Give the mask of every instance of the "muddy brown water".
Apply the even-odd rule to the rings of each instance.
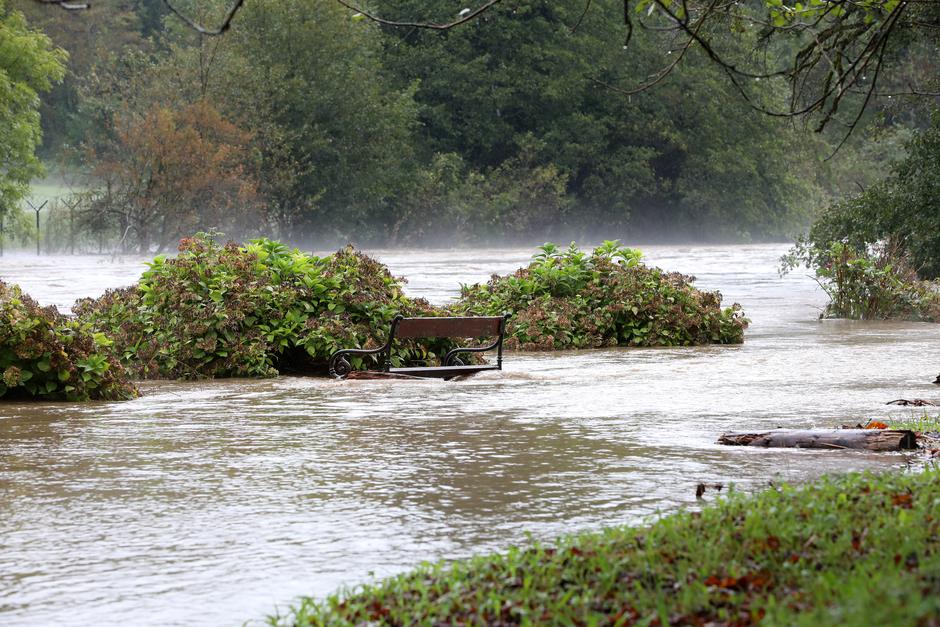
[[[728,302],[740,301],[753,321],[744,346],[673,349],[622,349],[544,354],[508,353],[504,371],[455,382],[334,381],[302,378],[144,383],[142,398],[126,403],[0,404],[0,623],[16,625],[234,625],[262,619],[303,594],[317,595],[405,570],[424,560],[465,556],[569,532],[641,520],[694,504],[698,481],[731,483],[753,490],[771,480],[803,480],[831,471],[892,468],[915,462],[901,454],[811,451],[773,451],[720,447],[714,441],[724,430],[827,426],[922,411],[883,405],[894,398],[938,398],[940,391],[930,383],[940,368],[940,324],[817,321],[825,297],[803,273],[779,278],[775,267],[785,245],[647,248],[649,263],[697,275],[700,287],[721,290]],[[19,283],[40,301],[66,307],[75,299],[134,281],[143,267],[140,259],[9,256],[0,259],[0,279]],[[409,292],[441,303],[455,296],[458,283],[482,280],[525,264],[531,250],[374,251],[395,273],[409,277]]]

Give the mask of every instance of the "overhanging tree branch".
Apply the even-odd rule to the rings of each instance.
[[[174,7],[170,0],[163,0],[164,5],[168,8],[171,13],[181,20],[188,26],[201,34],[209,36],[218,36],[229,30],[233,19],[244,3],[244,0],[234,0],[227,11],[220,25],[216,28],[207,28],[199,24]]]
[[[451,22],[439,24],[424,22],[396,21],[382,18],[368,11],[345,0],[336,0],[340,4],[370,20],[383,25],[395,27],[407,27],[434,30],[448,30],[472,20],[476,18],[500,2],[502,0],[490,0],[476,9],[471,11],[462,10],[459,18]]]
[[[647,16],[657,15],[663,25],[639,23],[646,30],[679,33],[681,41],[675,50],[680,53],[646,80],[632,87],[620,87],[593,77],[587,77],[597,84],[623,95],[636,94],[656,86],[675,70],[691,48],[697,45],[704,55],[725,74],[735,91],[754,109],[770,116],[792,118],[818,113],[822,116],[815,129],[820,133],[834,118],[847,94],[860,92],[855,87],[863,85],[863,99],[848,126],[851,133],[874,97],[879,94],[872,87],[885,67],[888,44],[902,19],[909,2],[904,0],[886,10],[881,19],[872,19],[872,6],[851,0],[834,0],[816,14],[809,14],[805,21],[798,20],[777,24],[741,13],[739,3],[722,3],[712,0],[696,9],[690,9],[685,1],[678,3],[667,0],[649,0]],[[726,19],[746,20],[763,28],[758,41],[767,41],[775,33],[806,33],[810,39],[795,55],[789,67],[772,67],[773,60],[765,57],[761,66],[731,58],[716,47],[708,33],[713,29],[709,24],[722,28]],[[790,105],[786,110],[772,110],[755,99],[746,83],[763,79],[786,79],[791,85]],[[627,0],[624,4],[624,19],[628,26],[628,37],[632,28]],[[867,73],[873,73],[874,80],[866,82]]]

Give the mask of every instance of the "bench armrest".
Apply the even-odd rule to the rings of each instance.
[[[499,334],[495,342],[490,345],[481,347],[459,347],[451,350],[443,357],[441,364],[445,367],[452,366],[461,364],[455,364],[458,355],[462,353],[481,353],[496,349],[498,350],[497,357],[497,367],[501,370],[502,360],[502,346],[505,334],[505,328],[511,314],[505,314],[499,328]]]
[[[395,336],[395,332],[399,322],[403,317],[399,314],[394,317],[392,321],[389,336],[386,343],[381,347],[374,349],[342,349],[337,351],[330,357],[329,364],[329,373],[332,378],[343,379],[351,372],[352,368],[350,363],[346,357],[348,355],[372,355],[386,353],[390,356],[391,346]],[[390,364],[386,363],[385,366],[386,371]]]
[[[357,355],[370,355],[382,353],[389,347],[387,345],[376,349],[344,349],[337,351],[330,357],[329,364],[329,373],[332,378],[343,379],[351,372],[352,367],[346,356]]]
[[[460,353],[479,353],[486,352],[498,347],[501,341],[497,340],[498,341],[486,347],[463,347],[452,349],[447,353],[442,361],[442,366],[446,366],[461,365],[454,363]]]

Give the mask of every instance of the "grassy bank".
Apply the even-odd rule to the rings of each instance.
[[[940,625],[940,472],[934,467],[918,473],[856,474],[825,478],[803,487],[779,486],[757,495],[732,494],[699,512],[684,512],[665,518],[646,528],[623,527],[563,538],[555,544],[511,549],[504,554],[425,565],[404,575],[317,601],[308,598],[285,615],[271,618],[272,625],[399,624],[551,624],[619,625],[705,624],[744,625],[760,621],[769,624],[870,624]]]
[[[915,432],[919,434],[931,434],[940,433],[940,412],[934,415],[924,410],[920,415],[911,413],[913,414],[908,418],[894,417],[888,420],[888,428],[895,429],[907,429]]]

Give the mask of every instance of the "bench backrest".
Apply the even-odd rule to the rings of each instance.
[[[449,318],[420,317],[416,318],[401,318],[393,328],[394,337],[405,338],[472,338],[488,336],[499,336],[503,332],[505,317],[455,317]]]

